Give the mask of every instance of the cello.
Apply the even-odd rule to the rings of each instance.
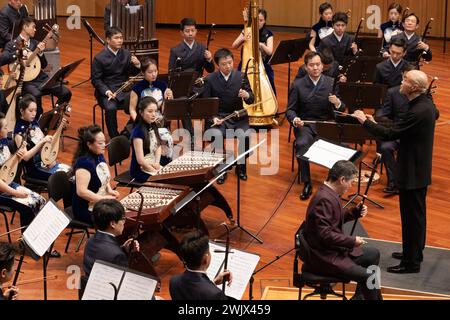
[[[249,122],[251,126],[269,126],[276,123],[275,119],[278,109],[278,103],[271,85],[264,67],[262,56],[260,50],[259,40],[258,1],[254,0],[250,0],[249,7],[249,15],[244,30],[245,41],[243,45],[242,54],[242,66],[246,65],[251,59],[250,68],[251,72],[249,72],[248,77],[249,82],[255,97],[254,106],[247,109],[249,117]],[[244,101],[244,107],[246,105]]]

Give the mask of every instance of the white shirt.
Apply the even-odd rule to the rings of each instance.
[[[335,32],[333,32],[338,41],[338,42],[342,42],[341,41],[343,37],[343,34],[342,36],[338,36]]]
[[[410,35],[409,36],[407,32],[405,32],[405,34],[408,40],[409,40],[416,34],[414,33],[413,33]]]
[[[231,72],[227,75],[223,74],[225,73],[220,72],[224,78],[226,82],[227,82],[230,77],[232,73]]]
[[[99,230],[96,231],[98,232],[109,235],[114,238],[115,238],[115,235],[111,233]]]
[[[108,45],[107,47],[114,55],[118,55],[117,54],[119,50],[115,51],[110,47]]]
[[[192,42],[192,44],[190,44],[184,40],[184,42],[190,49],[191,50],[192,50],[195,43],[195,41]]]
[[[190,272],[197,273],[199,273],[207,275],[207,272],[206,271],[198,270],[192,270],[186,267],[186,270]]]
[[[316,80],[314,80],[309,76],[314,85],[314,86],[318,86],[317,85],[320,80],[321,76],[315,81]]]
[[[394,63],[394,62],[391,57],[390,60],[394,67],[397,68],[397,67],[401,62],[402,61],[401,59],[398,63]]]

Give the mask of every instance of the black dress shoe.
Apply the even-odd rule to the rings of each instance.
[[[304,189],[303,190],[300,196],[300,199],[303,200],[308,200],[312,193],[312,185],[309,183],[305,183]]]
[[[219,179],[218,177],[217,183],[220,185],[224,184],[227,176],[227,173],[224,173]]]
[[[61,256],[61,255],[57,250],[53,250],[50,254],[49,257],[52,258],[60,258]]]
[[[400,260],[404,259],[403,258],[403,253],[401,252],[393,252],[392,254],[392,258]]]
[[[244,172],[240,172],[239,176],[241,180],[246,181],[248,180],[248,177],[246,173]]]
[[[420,266],[408,266],[400,264],[399,265],[390,267],[387,268],[387,272],[392,273],[402,274],[413,273],[419,273],[420,271]]]
[[[399,194],[399,192],[397,188],[396,189],[395,185],[390,185],[383,189],[383,192],[389,194]]]

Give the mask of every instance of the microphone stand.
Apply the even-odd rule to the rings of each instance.
[[[275,257],[275,259],[274,259],[260,268],[253,272],[249,282],[250,286],[249,287],[249,300],[253,300],[253,290],[254,276],[258,273],[271,265],[288,254],[294,250],[295,250],[295,247],[286,252],[281,255]]]

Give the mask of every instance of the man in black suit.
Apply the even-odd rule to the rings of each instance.
[[[211,254],[209,248],[209,239],[207,235],[204,235],[197,231],[186,234],[181,243],[180,252],[187,271],[182,274],[170,278],[169,289],[172,300],[225,300],[232,299],[224,294],[217,286],[223,283],[223,281],[228,281],[228,287],[231,283],[232,279],[232,274],[227,270],[220,273],[212,282],[208,277],[206,273],[211,261]]]
[[[117,112],[118,107],[124,105],[126,94],[123,92],[116,96],[114,92],[122,86],[122,84],[128,80],[130,75],[137,75],[140,71],[140,63],[138,59],[127,50],[122,48],[123,42],[123,35],[121,29],[116,27],[109,27],[106,32],[106,40],[107,44],[105,48],[95,56],[93,60],[91,76],[93,85],[95,89],[95,95],[99,104],[105,111],[106,123],[110,139],[118,135]]]
[[[247,76],[239,71],[233,69],[234,59],[232,52],[224,48],[218,50],[214,56],[214,61],[218,66],[219,70],[207,76],[205,80],[205,84],[202,93],[202,97],[215,97],[219,98],[219,108],[218,115],[214,117],[206,123],[206,128],[212,136],[220,136],[223,138],[228,137],[226,133],[228,129],[235,130],[235,135],[239,140],[239,153],[241,154],[249,149],[249,140],[248,131],[250,128],[248,115],[245,110],[237,117],[224,121],[222,119],[234,112],[243,110],[243,101],[248,104],[254,103],[254,96],[248,80]],[[240,173],[239,174],[242,180],[247,180],[246,159],[244,163],[239,164]],[[226,172],[222,177],[218,179],[218,184],[224,184],[226,176]],[[242,148],[242,140],[244,140],[244,148]],[[223,140],[223,148],[225,143]]]
[[[322,74],[330,77],[335,78],[339,76],[340,72],[340,67],[337,61],[335,61],[332,52],[328,48],[324,48],[319,54],[323,65],[323,70]],[[299,69],[297,74],[296,79],[302,78],[308,75],[307,69],[304,63]],[[342,82],[346,82],[347,78],[343,75],[338,79]]]
[[[388,59],[378,64],[377,63],[375,76],[374,83],[383,84],[387,85],[389,89],[390,88],[400,85],[402,81],[403,73],[405,66],[409,64],[404,59],[406,52],[406,42],[402,39],[397,39],[390,42],[389,46],[389,50],[390,54]]]
[[[360,208],[342,209],[341,198],[351,187],[358,171],[353,163],[344,160],[336,162],[329,171],[327,179],[312,198],[307,209],[306,218],[301,230],[300,241],[305,241],[309,248],[307,253],[307,246],[301,244],[299,253],[304,263],[302,271],[352,280],[358,283],[355,293],[354,299],[361,299],[372,300],[381,299],[381,293],[379,288],[369,288],[370,279],[376,269],[370,270],[369,267],[378,266],[380,257],[379,251],[375,248],[363,246],[367,242],[359,236],[346,235],[343,231],[343,223],[357,218],[366,216],[368,211],[365,205]]]
[[[423,260],[423,250],[425,246],[426,232],[426,199],[427,189],[431,182],[432,159],[435,123],[437,116],[437,110],[432,100],[427,93],[428,85],[427,75],[423,72],[416,70],[406,72],[399,91],[409,99],[408,111],[400,122],[393,127],[388,128],[376,123],[371,116],[366,116],[361,110],[355,111],[353,116],[358,119],[369,132],[378,138],[386,141],[399,139],[400,143],[397,160],[397,170],[396,183],[399,190],[400,207],[402,226],[402,253],[393,253],[393,257],[402,260],[399,265],[388,268],[388,272],[397,273],[415,273],[420,272],[420,265]]]
[[[17,29],[20,22],[23,18],[28,17],[28,11],[26,5],[22,4],[22,0],[10,0],[7,5],[4,6],[0,12],[0,48],[4,48],[7,43],[12,40],[13,29]]]
[[[353,42],[353,38],[349,34],[345,32],[348,22],[348,15],[342,12],[337,12],[332,18],[334,32],[321,40],[319,47],[319,53],[325,48],[327,48],[333,52],[335,60],[337,61],[339,65],[344,66],[345,56],[349,56],[354,55],[358,52],[357,44]]]
[[[404,58],[406,61],[414,65],[419,70],[419,57],[422,53],[422,58],[426,61],[432,61],[432,52],[430,47],[427,43],[423,42],[420,36],[415,32],[418,30],[420,21],[418,16],[413,13],[410,13],[403,17],[403,23],[404,31],[401,33],[392,37],[391,42],[395,42],[396,40],[401,39],[406,43],[406,54]],[[384,49],[383,56],[385,57],[389,57],[388,48],[389,44],[388,43]]]
[[[10,281],[14,273],[14,268],[16,250],[15,250],[14,246],[8,243],[0,242],[0,300],[8,300],[9,296],[12,295],[12,300],[18,300],[19,290],[17,287],[13,286],[9,288],[3,293],[2,286],[3,284]]]
[[[111,28],[111,6],[109,2],[105,7],[104,14],[104,28],[105,32],[110,26]],[[140,4],[138,0],[120,0],[120,1],[123,6],[128,5],[132,6]]]
[[[100,260],[124,267],[128,267],[128,256],[132,239],[127,240],[121,247],[116,238],[122,234],[125,222],[125,213],[122,204],[116,200],[112,200],[108,199],[99,201],[95,204],[92,213],[94,224],[97,230],[94,236],[89,239],[84,251],[83,268],[87,277],[89,275],[96,260]],[[135,240],[133,249],[139,252],[139,243]]]
[[[300,79],[296,79],[290,89],[289,94],[287,113],[287,117],[294,127],[294,131],[296,138],[296,151],[301,173],[301,178],[304,183],[304,188],[300,196],[301,200],[307,200],[310,196],[312,192],[312,187],[309,162],[300,158],[310,147],[314,142],[317,136],[316,128],[314,124],[304,124],[302,120],[322,121],[334,119],[334,110],[342,111],[346,108],[344,104],[333,91],[334,79],[322,74],[323,66],[320,55],[315,52],[309,52],[304,59],[308,75]]]
[[[43,71],[47,65],[47,61],[44,52],[46,46],[44,42],[39,42],[33,38],[36,32],[36,25],[35,20],[31,17],[27,17],[21,20],[21,32],[16,39],[16,42],[24,41],[26,56],[30,56],[36,49],[38,55],[35,59],[39,58],[41,65],[41,70],[35,79],[23,83],[23,94],[28,93],[34,96],[37,101],[37,120],[43,112],[42,101],[42,95],[52,94],[57,97],[57,103],[60,104],[64,102],[69,102],[71,99],[72,93],[67,87],[58,85],[44,90],[41,88],[50,77]],[[17,49],[17,44],[11,40],[6,46],[3,54],[7,55],[8,62],[14,62]]]

